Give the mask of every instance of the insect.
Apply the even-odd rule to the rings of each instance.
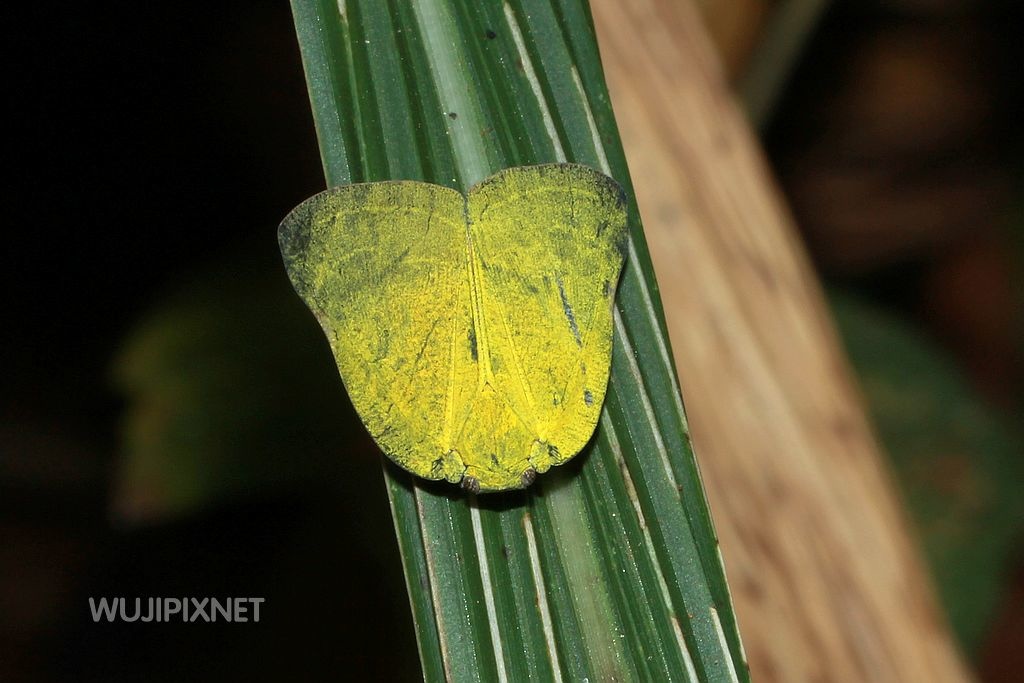
[[[555,164],[505,169],[471,188],[465,196],[453,189],[413,180],[344,185],[318,194],[296,207],[279,226],[279,243],[292,284],[320,322],[332,348],[344,384],[361,419],[383,452],[401,467],[426,479],[445,479],[474,492],[525,488],[541,473],[574,457],[591,438],[602,408],[610,371],[614,296],[626,249],[626,211],[623,191],[614,180],[584,165]]]

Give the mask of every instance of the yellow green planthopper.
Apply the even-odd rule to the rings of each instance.
[[[294,209],[279,226],[279,242],[291,281],[324,328],[351,400],[373,438],[389,458],[417,476],[458,482],[472,492],[525,488],[541,473],[574,457],[592,437],[604,401],[611,359],[614,296],[625,253],[626,215],[623,191],[610,177],[575,163],[509,168],[473,186],[465,197],[454,189],[412,180],[345,185],[317,194]]]

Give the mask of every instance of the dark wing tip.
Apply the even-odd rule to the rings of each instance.
[[[616,208],[625,211],[628,200],[624,187],[614,178],[593,167],[583,164],[564,162],[566,163],[551,164],[539,167],[556,171],[579,173],[591,176],[595,184],[607,193],[615,201]]]
[[[306,283],[303,274],[311,236],[311,223],[318,202],[317,195],[303,202],[296,207],[283,219],[278,228],[277,233],[278,244],[288,276],[297,292],[305,298]]]

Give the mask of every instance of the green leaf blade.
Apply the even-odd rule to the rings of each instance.
[[[584,162],[618,179],[630,197],[630,252],[617,299],[616,340],[606,410],[592,445],[572,462],[540,477],[532,491],[472,498],[448,486],[419,481],[390,465],[385,469],[426,680],[681,680],[731,681],[748,679],[713,528],[689,440],[654,278],[602,74],[588,6],[580,0],[500,3],[463,0],[359,1],[292,0],[328,183],[416,178],[463,189],[503,167],[559,161]]]

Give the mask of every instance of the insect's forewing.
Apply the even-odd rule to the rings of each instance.
[[[343,186],[318,194],[297,207],[280,225],[279,239],[289,277],[326,332],[349,397],[372,436],[389,458],[421,477],[459,481],[466,467],[454,449],[457,425],[463,425],[479,380],[473,347],[464,198],[457,191],[412,180]]]
[[[626,214],[622,189],[611,179],[588,167],[566,164],[507,169],[487,180],[469,192],[468,204],[478,316],[481,372],[534,438],[530,446],[529,462],[539,473],[572,457],[588,442],[598,421],[608,382],[611,357],[614,294],[624,258],[626,231]]]

